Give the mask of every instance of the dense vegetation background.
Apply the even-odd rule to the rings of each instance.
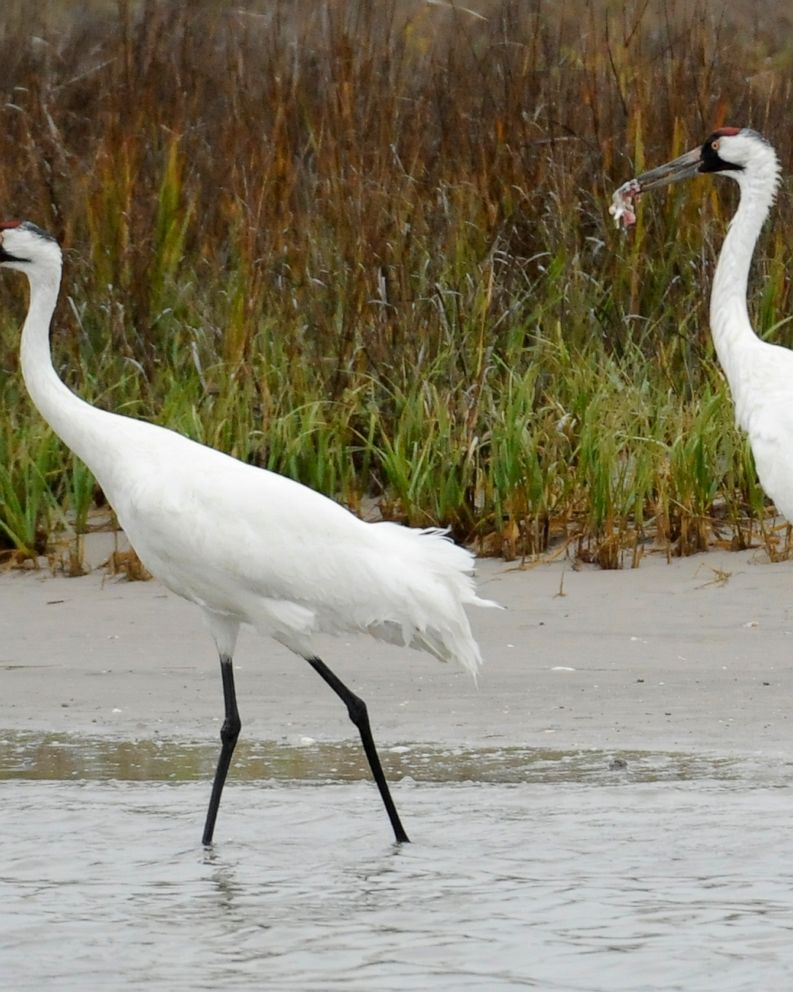
[[[698,144],[720,123],[752,125],[777,145],[785,172],[782,196],[759,248],[751,309],[760,333],[790,346],[792,217],[790,200],[793,16],[786,2],[468,0],[464,3],[348,0],[118,0],[5,0],[0,13],[0,214],[31,218],[61,239],[66,251],[64,288],[52,335],[56,366],[69,384],[93,403],[173,427],[244,459],[284,472],[347,503],[416,525],[443,524],[484,551],[527,555],[574,542],[575,551],[614,568],[651,543],[685,554],[716,541],[745,546],[768,514],[712,351],[707,322],[707,297],[715,257],[737,193],[726,180],[703,179],[644,200],[637,228],[625,237],[607,215],[611,191],[628,177]],[[26,298],[21,278],[10,273],[0,280],[0,544],[15,561],[56,547],[64,526],[84,529],[102,493],[31,408],[18,371],[18,335]]]

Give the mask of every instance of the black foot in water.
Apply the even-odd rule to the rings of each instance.
[[[221,654],[220,660],[224,695],[225,717],[220,733],[221,741],[221,749],[216,770],[202,838],[202,843],[206,846],[211,845],[222,792],[241,727],[241,723],[237,707],[232,662],[232,658]]]
[[[409,838],[404,830],[390,792],[373,739],[365,702],[351,691],[329,668],[321,659],[314,657],[306,660],[342,700],[347,707],[350,719],[357,728],[373,775],[392,826],[397,843],[409,842]]]

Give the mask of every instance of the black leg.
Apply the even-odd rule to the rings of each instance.
[[[350,719],[358,729],[370,767],[393,828],[397,843],[410,842],[402,825],[388,786],[376,749],[371,731],[366,704],[357,696],[317,657],[306,659],[314,669],[342,700],[347,707]]]
[[[221,742],[221,750],[216,770],[203,834],[202,843],[208,846],[212,841],[221,795],[241,727],[237,706],[231,657],[222,654],[220,658],[225,710],[225,718],[220,732]]]

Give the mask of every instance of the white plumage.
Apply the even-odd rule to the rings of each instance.
[[[365,523],[331,500],[285,477],[244,463],[165,428],[100,410],[79,399],[57,378],[50,355],[49,327],[61,284],[61,252],[54,239],[27,221],[0,226],[0,264],[26,273],[32,294],[21,340],[22,373],[32,400],[59,436],[92,470],[141,560],[170,590],[202,607],[220,654],[226,711],[220,760],[204,832],[204,843],[210,843],[221,792],[239,730],[231,661],[240,625],[247,622],[305,658],[343,699],[358,729],[398,840],[407,840],[385,782],[368,725],[365,705],[315,656],[314,635],[318,632],[364,632],[386,641],[424,650],[443,661],[455,659],[475,676],[482,659],[463,606],[497,606],[477,596],[472,576],[473,556],[435,529],[417,530],[387,522]]]
[[[619,218],[625,212],[623,222],[632,223],[631,200],[640,194],[701,173],[719,173],[733,178],[741,189],[738,209],[732,219],[720,253],[711,291],[710,325],[717,356],[730,386],[738,426],[747,432],[761,485],[787,519],[793,523],[793,351],[761,340],[752,329],[747,307],[747,286],[751,260],[760,231],[776,195],[780,171],[777,155],[771,145],[752,129],[727,127],[715,131],[700,147],[625,184],[615,195],[612,211]]]

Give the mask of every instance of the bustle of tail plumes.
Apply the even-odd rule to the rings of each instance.
[[[408,530],[395,524],[384,522],[375,525],[386,540],[392,536],[400,551],[394,555],[395,565],[394,583],[402,583],[403,598],[408,594],[410,607],[402,624],[392,620],[367,625],[368,632],[384,640],[427,651],[443,662],[455,661],[476,677],[482,662],[481,654],[464,609],[465,605],[487,608],[503,608],[498,602],[477,596],[473,574],[475,562],[473,554],[452,541],[445,530],[435,528]],[[405,542],[408,534],[413,543],[412,547]]]

